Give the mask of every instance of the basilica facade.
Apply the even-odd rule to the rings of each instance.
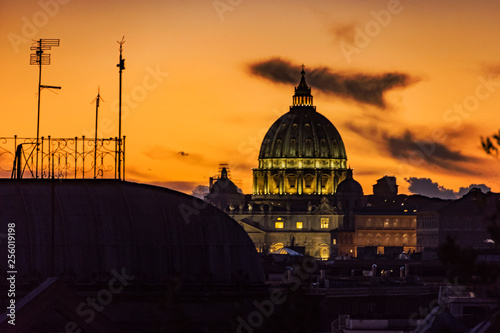
[[[352,210],[363,205],[363,190],[360,184],[353,179],[352,170],[347,168],[347,155],[343,141],[338,131],[330,121],[316,110],[310,88],[306,82],[305,73],[302,68],[300,81],[293,96],[293,103],[288,112],[275,121],[266,133],[261,146],[257,168],[253,169],[253,183],[252,194],[239,194],[235,185],[227,178],[227,169],[222,169],[219,179],[210,183],[210,192],[205,199],[226,212],[242,225],[260,252],[273,252],[283,248],[291,248],[300,253],[323,259],[331,258],[335,243],[333,230],[354,229]]]

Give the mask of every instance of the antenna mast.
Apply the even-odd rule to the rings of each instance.
[[[98,127],[98,115],[99,103],[101,100],[104,101],[100,95],[100,87],[98,87],[98,94],[96,98],[94,100],[96,103],[96,110],[95,129],[94,149],[94,179],[96,179],[97,173],[97,147]]]
[[[33,54],[30,54],[30,65],[38,65],[39,67],[38,99],[37,126],[36,151],[36,170],[35,174],[37,179],[38,177],[39,149],[39,134],[40,112],[40,104],[41,90],[42,88],[61,89],[61,86],[46,86],[41,84],[42,65],[50,65],[50,54],[46,53],[44,55],[44,51],[51,50],[51,47],[58,47],[60,44],[60,39],[39,39],[38,41],[34,41],[34,45],[30,49],[33,51],[37,51]]]
[[[122,53],[124,41],[124,35],[121,41],[118,41],[119,45],[120,58],[119,59],[119,64],[116,65],[119,67],[119,123],[118,146],[118,177],[121,181],[122,178],[121,173],[122,151],[122,138],[121,133],[122,101],[122,72],[125,68],[124,64],[126,60],[122,58]]]

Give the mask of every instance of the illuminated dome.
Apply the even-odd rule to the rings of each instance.
[[[312,107],[292,107],[290,111],[278,119],[271,127],[266,134],[262,143],[260,152],[259,159],[274,158],[324,158],[347,159],[344,145],[341,136],[333,124],[325,117],[319,113]]]
[[[306,85],[304,68],[302,69],[300,83],[295,89],[293,104],[290,108],[289,112],[280,117],[270,128],[263,139],[259,156],[259,167],[254,170],[254,195],[313,194],[335,194],[337,185],[345,178],[346,172],[347,156],[342,138],[333,124],[325,117],[316,111],[311,93],[311,88]]]
[[[347,159],[344,144],[339,133],[333,124],[325,117],[316,111],[316,109],[313,105],[313,98],[311,94],[311,88],[307,86],[305,79],[305,73],[302,69],[300,85],[295,88],[295,94],[293,97],[293,105],[288,113],[279,118],[270,128],[264,138],[258,159],[275,158],[322,158]]]

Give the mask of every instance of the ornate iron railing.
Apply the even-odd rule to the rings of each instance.
[[[23,178],[90,178],[125,179],[125,138],[85,138],[87,137],[61,138],[41,137],[37,142],[37,138],[23,138],[16,136],[12,137],[0,137],[0,177]]]

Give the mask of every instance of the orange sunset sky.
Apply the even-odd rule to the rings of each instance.
[[[292,103],[293,88],[300,80],[300,64],[305,63],[306,81],[311,85],[315,107],[337,127],[345,143],[349,163],[367,195],[377,179],[385,175],[396,175],[401,193],[417,192],[406,179],[413,177],[415,185],[424,178],[440,192],[453,193],[472,184],[485,184],[496,192],[500,191],[499,160],[485,154],[480,148],[480,135],[493,135],[500,127],[500,20],[500,1],[431,0],[378,1],[230,0],[210,1],[129,1],[66,0],[16,1],[0,0],[0,26],[1,106],[0,137],[36,137],[38,68],[28,64],[32,40],[43,38],[60,38],[61,45],[51,50],[51,65],[43,67],[42,84],[63,86],[56,94],[47,90],[42,91],[40,133],[46,137],[94,136],[95,107],[92,103],[99,85],[104,102],[100,109],[100,136],[113,137],[118,135],[118,41],[125,35],[124,54],[126,68],[123,74],[123,133],[127,138],[127,180],[157,184],[189,193],[198,185],[208,185],[208,177],[215,175],[221,162],[230,163],[232,177],[245,193],[251,193],[252,167],[257,167],[258,151],[265,132]]]

